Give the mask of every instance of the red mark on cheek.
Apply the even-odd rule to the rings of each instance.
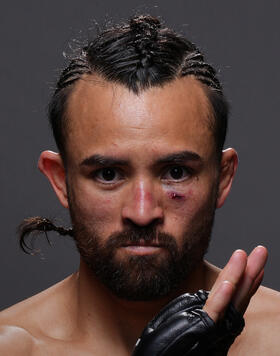
[[[175,200],[184,200],[185,198],[185,196],[181,194],[179,194],[175,192],[169,192],[167,193],[170,199]]]
[[[152,194],[148,192],[146,194],[146,198],[148,201],[152,201]]]

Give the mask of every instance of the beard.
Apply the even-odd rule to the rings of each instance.
[[[198,267],[207,251],[214,221],[216,200],[209,199],[207,204],[199,210],[183,233],[182,240],[182,246],[179,248],[175,237],[170,234],[158,231],[158,223],[154,222],[144,227],[136,225],[131,222],[129,228],[119,232],[115,232],[106,238],[102,238],[96,230],[93,222],[82,221],[81,214],[77,213],[74,201],[70,202],[70,211],[73,227],[73,235],[81,257],[95,277],[117,297],[132,301],[148,301],[167,296],[175,290],[190,277],[193,271]],[[147,255],[133,255],[125,254],[118,256],[121,248],[128,245],[140,243],[140,241],[155,242],[163,248],[165,253],[155,253]]]

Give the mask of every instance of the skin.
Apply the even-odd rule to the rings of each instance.
[[[92,219],[102,240],[114,232],[120,231],[130,222],[144,226],[158,219],[160,229],[175,236],[178,247],[182,246],[182,232],[189,227],[193,217],[206,203],[215,187],[217,187],[217,197],[216,208],[221,208],[229,193],[237,166],[237,153],[232,149],[223,150],[221,162],[217,165],[213,134],[210,128],[211,110],[201,84],[191,77],[175,80],[161,88],[152,88],[136,95],[119,85],[106,82],[97,77],[86,77],[76,84],[68,104],[67,113],[69,120],[69,128],[67,136],[67,173],[59,154],[47,150],[42,153],[39,160],[39,169],[46,175],[63,206],[69,209],[69,196],[75,198],[75,207],[83,220]],[[145,302],[132,302],[117,298],[92,275],[82,260],[79,271],[47,290],[2,312],[0,318],[0,355],[105,355],[112,354],[121,356],[130,355],[136,340],[147,323],[169,301],[184,292],[194,292],[201,288],[212,291],[204,308],[215,322],[222,316],[230,300],[241,313],[245,312],[246,328],[231,348],[229,355],[276,355],[278,350],[276,333],[279,334],[279,293],[260,286],[267,257],[267,249],[258,245],[248,257],[243,250],[236,250],[222,271],[206,261],[201,261],[191,275],[179,288],[160,300]],[[101,167],[80,164],[87,158],[97,153],[127,160],[127,164],[122,167],[122,172],[113,183],[104,183],[100,174],[91,174]],[[192,168],[193,174],[187,170],[179,181],[170,177],[170,168],[156,163],[160,157],[182,151],[191,151],[199,156],[201,160],[187,160],[184,165]],[[123,248],[118,251],[118,258],[122,259],[129,254],[166,253],[161,247],[137,247]]]

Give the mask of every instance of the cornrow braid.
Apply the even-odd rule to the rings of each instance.
[[[58,233],[63,236],[68,235],[73,237],[73,229],[71,228],[67,229],[61,226],[57,226],[50,220],[46,218],[38,217],[31,217],[23,220],[23,222],[19,225],[18,229],[19,235],[19,241],[21,249],[26,253],[30,254],[34,254],[34,250],[32,246],[28,245],[26,242],[26,237],[32,234],[44,233],[47,241],[51,245],[47,232],[54,231]]]
[[[193,75],[200,81],[206,85],[222,93],[222,88],[220,83],[216,76],[216,72],[214,68],[209,64],[204,61],[204,56],[198,51],[186,56],[180,69],[179,76]]]
[[[68,66],[62,72],[58,82],[57,83],[56,87],[55,94],[61,90],[62,89],[72,84],[77,80],[80,79],[83,74],[90,74],[91,72],[86,56],[87,47],[86,47],[84,48],[83,48],[79,57],[75,58],[73,58]]]

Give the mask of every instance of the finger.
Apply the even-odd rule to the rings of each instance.
[[[234,285],[235,286],[237,285],[241,278],[246,268],[247,261],[247,257],[246,253],[242,250],[236,250],[232,255],[226,266],[224,268],[220,273],[218,277],[211,290],[210,294],[215,292],[217,288],[219,288],[221,283],[224,281],[228,281]]]
[[[235,302],[233,300],[233,303],[236,309],[243,315],[245,312],[249,304],[252,297],[256,292],[260,285],[263,279],[264,274],[264,270],[262,270],[259,275],[255,280],[252,287],[251,288],[250,292],[244,298],[242,302],[239,302],[239,305],[236,306]]]
[[[212,288],[206,303],[203,309],[207,312],[210,317],[215,321],[223,317],[224,312],[229,303],[233,296],[237,285],[241,279],[244,272],[246,268],[247,258],[246,253],[242,250],[236,250],[231,257],[229,261],[218,277]]]
[[[266,248],[262,246],[257,246],[251,253],[248,258],[247,263],[246,269],[237,289],[232,301],[236,309],[241,312],[246,309],[245,305],[247,306],[250,299],[259,286],[261,282],[260,274],[263,270],[267,260],[267,252]]]
[[[222,318],[225,311],[234,293],[235,288],[233,284],[228,281],[224,281],[219,284],[219,285],[215,290],[215,291],[210,294],[203,309],[210,317],[215,322],[216,322],[221,318]]]
[[[254,283],[251,289],[250,293],[251,297],[255,294],[261,283],[263,279],[264,273],[264,268],[260,273],[258,277],[256,278]]]

